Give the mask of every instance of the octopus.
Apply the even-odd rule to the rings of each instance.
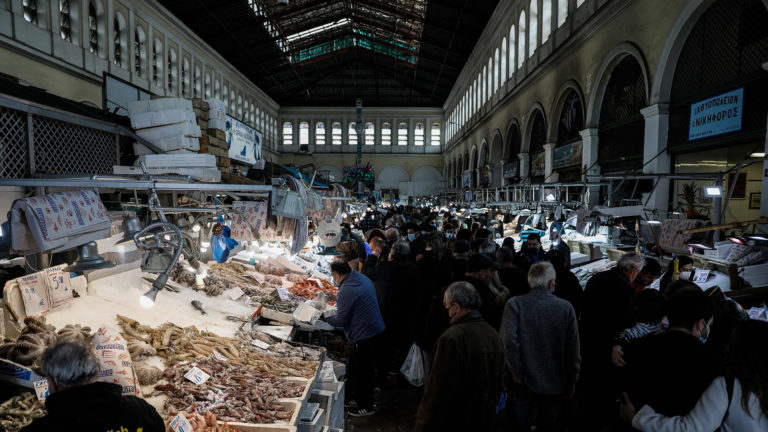
[[[24,321],[25,326],[21,333],[16,340],[6,338],[0,346],[0,358],[4,358],[22,365],[38,368],[43,351],[48,347],[56,343],[60,336],[56,334],[54,326],[45,324],[45,317],[38,318],[26,317]],[[65,331],[64,336],[68,335],[72,335],[74,331],[74,326],[69,330]]]
[[[34,393],[26,393],[21,395],[13,397],[0,405],[0,430],[4,430],[10,432],[16,432],[36,419],[46,416],[46,411],[43,402],[39,401]]]

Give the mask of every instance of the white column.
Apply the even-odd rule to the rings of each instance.
[[[764,218],[768,217],[768,160],[764,160],[763,165],[762,186],[761,190],[763,191],[761,195],[760,213],[760,217]],[[764,152],[768,155],[768,132],[765,139]],[[763,231],[768,230],[768,225],[764,224],[759,226]],[[762,65],[765,70],[768,71],[768,61]],[[763,0],[767,8],[768,6],[768,0]],[[765,122],[768,126],[768,117]]]
[[[520,167],[519,178],[524,179],[529,176],[529,166],[530,164],[529,153],[521,153],[517,155],[520,161]]]
[[[655,104],[640,110],[645,120],[643,160],[644,164],[643,173],[669,173],[671,166],[671,158],[666,150],[667,146],[669,125],[669,104]],[[668,178],[660,178],[648,202],[648,207],[664,212],[668,212],[669,192],[670,183]]]
[[[598,153],[598,128],[589,128],[581,131],[580,132],[583,141],[582,148],[582,168],[587,170],[585,174],[600,174],[600,168],[597,163]],[[598,204],[599,198],[599,187],[590,187],[587,192],[587,203],[589,207],[591,207]],[[584,180],[589,180],[585,178]]]
[[[545,150],[545,183],[551,183],[555,181],[552,174],[553,172],[553,157],[554,157],[553,153],[555,146],[556,148],[556,143],[548,143],[543,146]]]

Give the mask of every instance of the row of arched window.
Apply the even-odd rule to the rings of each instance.
[[[403,122],[398,124],[396,136],[393,132],[391,123],[386,122],[381,125],[381,145],[393,145],[393,139],[395,145],[405,146],[409,144],[409,130],[408,123]],[[366,122],[361,130],[362,144],[371,146],[375,144],[376,128],[373,122]],[[425,146],[427,132],[424,123],[417,122],[413,132],[413,146]],[[330,132],[330,145],[342,145],[343,139],[343,128],[341,122],[332,122]],[[282,123],[282,145],[294,145],[294,123],[287,121]],[[309,122],[303,121],[298,123],[298,145],[304,145],[310,144],[310,127]],[[315,145],[325,145],[327,136],[326,124],[322,122],[315,122]],[[429,133],[429,145],[436,146],[441,145],[441,123],[433,123]],[[347,129],[347,144],[357,146],[358,140],[357,126],[356,122],[349,122]]]
[[[495,93],[499,91],[507,80],[511,79],[516,71],[524,67],[526,60],[532,57],[538,48],[550,38],[553,27],[553,18],[557,29],[566,22],[568,14],[568,5],[570,0],[542,0],[541,14],[538,7],[539,0],[529,0],[527,8],[522,7],[517,13],[513,13],[508,32],[501,35],[501,39],[490,54],[486,63],[476,72],[476,76],[464,90],[463,95],[449,110],[446,134],[448,141],[476,114],[485,103],[489,102]],[[586,0],[575,0],[575,7],[581,6]],[[539,29],[541,29],[541,38],[539,41]]]

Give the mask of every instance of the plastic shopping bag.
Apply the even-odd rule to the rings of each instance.
[[[221,223],[217,223],[212,230],[213,234],[210,241],[211,246],[214,258],[218,263],[223,263],[227,261],[229,255],[229,251],[237,246],[238,242],[230,238],[230,227],[221,225]]]
[[[424,364],[421,349],[415,344],[413,344],[404,363],[401,368],[400,371],[409,383],[415,386],[422,386],[424,382]]]

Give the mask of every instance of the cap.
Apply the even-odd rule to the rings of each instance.
[[[478,271],[484,269],[492,269],[496,270],[500,268],[499,264],[493,261],[487,254],[483,253],[479,253],[473,255],[469,257],[466,268],[466,272],[473,272]]]

